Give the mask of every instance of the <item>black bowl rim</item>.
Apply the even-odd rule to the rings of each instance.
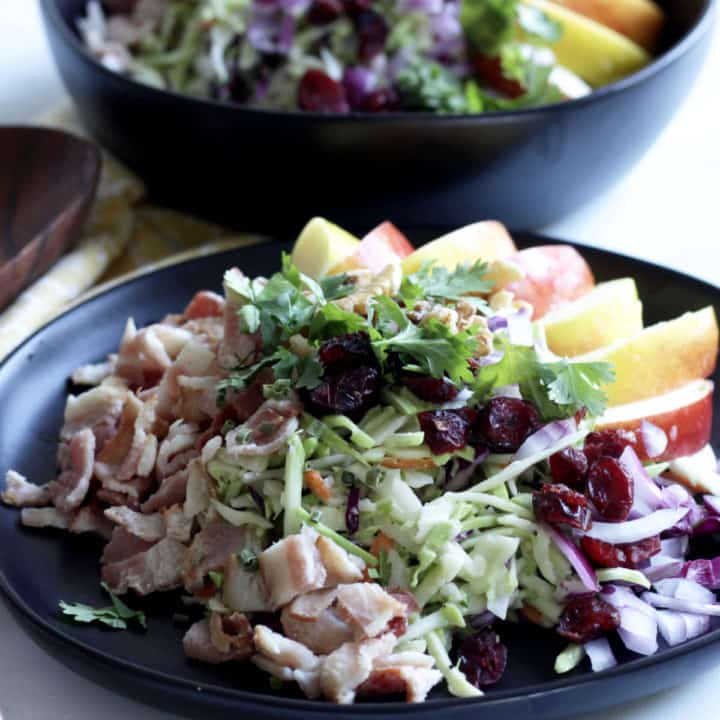
[[[87,643],[75,638],[54,626],[28,606],[0,569],[0,590],[35,628],[49,638],[64,643],[95,660],[114,666],[146,683],[159,682],[167,687],[201,692],[232,701],[273,706],[289,710],[306,711],[331,715],[338,711],[335,706],[326,702],[258,694],[246,690],[225,688],[211,683],[193,682],[159,671],[142,668],[134,663],[120,659]],[[597,680],[642,672],[649,668],[693,653],[720,641],[720,627],[706,634],[666,650],[662,654],[638,658],[604,671],[528,686],[521,695],[527,699],[589,685]],[[477,703],[479,710],[485,705],[501,706],[518,698],[518,690],[507,690],[473,699],[448,698],[432,699],[419,705],[393,701],[384,703],[375,702],[353,705],[353,711],[359,716],[389,712],[409,715],[422,709],[448,709],[472,702]],[[82,302],[73,305],[37,330],[0,363],[0,374],[11,360],[47,328],[68,314],[88,305],[98,298],[110,294],[128,286],[144,282],[149,277],[170,274],[179,266],[200,261],[210,256],[232,256],[246,249],[240,247],[182,260],[164,267],[135,275],[124,281],[112,283],[105,289],[93,294]],[[598,247],[572,241],[562,240],[530,232],[516,232],[512,235],[521,241],[530,241],[534,244],[562,243],[575,245],[580,251],[599,252],[621,262],[639,263],[654,272],[669,273],[684,281],[689,281],[720,297],[720,286],[658,264]],[[287,241],[270,241],[265,245],[271,250],[288,250],[292,244]]]
[[[425,120],[432,118],[435,123],[450,124],[472,120],[479,123],[523,117],[578,108],[628,90],[659,73],[689,51],[712,26],[717,0],[705,0],[701,12],[691,28],[668,49],[641,69],[615,82],[592,91],[588,96],[535,107],[512,110],[440,115],[422,111],[418,112],[366,113],[357,112],[343,113],[328,113],[306,112],[252,108],[220,102],[209,98],[202,98],[152,87],[110,70],[93,58],[60,14],[56,0],[39,0],[45,16],[52,24],[55,31],[72,50],[103,75],[128,84],[153,96],[175,98],[197,108],[206,107],[215,108],[223,112],[235,112],[261,118],[270,116],[288,119],[305,119],[329,123],[336,122],[345,123],[363,121],[374,123],[386,123],[401,122],[414,118]]]

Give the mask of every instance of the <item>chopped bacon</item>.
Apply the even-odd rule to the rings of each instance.
[[[259,333],[248,333],[241,330],[238,312],[240,306],[236,303],[232,297],[228,297],[225,303],[223,315],[224,321],[224,334],[219,353],[219,361],[222,367],[230,369],[240,366],[251,365],[255,360],[261,345],[261,338]],[[233,273],[241,279],[244,277],[236,267],[228,272]]]
[[[71,521],[68,528],[71,533],[78,534],[82,534],[89,533],[98,535],[108,541],[112,536],[113,530],[113,524],[105,517],[100,509],[94,505],[88,505],[79,509]]]
[[[114,479],[112,475],[103,475],[101,479],[102,488],[116,494],[126,496],[128,500],[115,504],[137,506],[138,502],[144,499],[147,495],[153,483],[150,477],[138,477],[125,481],[119,481]],[[97,475],[98,467],[97,462],[95,467]]]
[[[252,628],[244,615],[237,613],[227,616],[223,616],[217,613],[212,613],[209,618],[204,619],[194,624],[187,632],[183,639],[183,645],[186,657],[212,664],[243,660],[251,656],[254,649]]]
[[[106,565],[126,560],[150,549],[154,543],[143,540],[130,533],[123,526],[114,526],[110,540],[106,545],[101,556],[101,564]]]
[[[39,507],[51,504],[51,496],[47,485],[39,486],[33,484],[27,481],[27,478],[13,470],[9,470],[6,474],[5,479],[5,489],[1,496],[3,502],[8,505],[12,505],[18,507],[27,507],[32,506]]]
[[[184,468],[177,472],[164,478],[161,482],[160,486],[141,506],[142,512],[147,513],[151,513],[169,506],[184,502],[186,495],[186,489],[188,482],[188,469]]]
[[[267,400],[244,424],[230,431],[226,436],[226,447],[229,453],[234,456],[263,456],[270,455],[282,449],[291,435],[296,431],[299,425],[297,418],[302,412],[303,408],[301,403],[291,400]]]
[[[123,527],[132,534],[146,541],[153,542],[159,540],[165,536],[166,532],[165,520],[162,514],[157,513],[148,515],[135,512],[126,507],[110,507],[104,511],[105,516],[114,523]]]
[[[270,612],[271,608],[262,577],[259,572],[251,572],[244,569],[237,555],[232,555],[227,558],[224,568],[224,576],[222,590],[222,601],[230,609],[242,612]]]
[[[128,391],[126,387],[120,383],[109,380],[94,388],[76,396],[72,395],[68,396],[65,409],[64,422],[60,435],[61,443],[69,442],[78,431],[88,428],[92,429],[96,439],[96,445],[99,453],[104,446],[115,434],[117,423],[121,415]],[[58,461],[63,462],[61,456]]]
[[[290,536],[275,543],[259,555],[259,564],[273,609],[282,607],[298,596],[324,587],[328,574],[315,544],[316,535],[305,528],[302,533]]]
[[[276,663],[262,655],[256,654],[251,659],[254,664],[260,669],[266,672],[272,676],[286,682],[296,682],[302,691],[308,698],[313,699],[320,697],[321,694],[319,669],[309,670],[302,670],[289,668]]]
[[[370,677],[375,661],[379,658],[390,654],[396,642],[395,635],[387,634],[377,638],[369,639],[358,642],[346,643],[326,657],[321,667],[320,680],[323,696],[337,703],[348,704],[354,701],[357,689]]]
[[[321,560],[325,566],[327,572],[326,587],[334,587],[342,583],[351,583],[361,581],[363,577],[364,562],[351,556],[330,539],[321,536],[317,539],[316,544]]]
[[[201,291],[196,293],[183,312],[184,319],[189,320],[208,317],[222,317],[225,305],[225,299],[216,293],[209,291]]]
[[[184,512],[187,517],[191,518],[205,511],[209,507],[210,493],[210,481],[199,459],[193,459],[188,466],[188,478],[186,486],[186,495],[184,507]]]
[[[301,643],[291,640],[263,625],[256,625],[254,635],[254,642],[257,652],[279,665],[293,669],[308,670],[316,670],[320,663],[320,659]]]
[[[162,478],[172,475],[186,466],[197,454],[196,445],[198,437],[198,427],[193,423],[185,423],[180,419],[171,425],[168,435],[162,442],[157,455],[156,472],[158,477]]]
[[[165,532],[166,536],[177,540],[181,542],[186,543],[190,541],[192,535],[193,523],[193,519],[185,516],[182,506],[178,504],[163,510],[161,512],[165,527]]]
[[[426,699],[428,693],[436,684],[442,680],[442,674],[432,667],[433,659],[427,655],[415,652],[405,652],[393,654],[375,661],[373,670],[369,677],[357,690],[358,695],[366,697],[405,694],[406,701],[411,703],[422,702]]]
[[[352,584],[340,585],[337,589],[337,604],[339,616],[353,627],[357,639],[365,637],[374,637],[385,631],[388,625],[393,619],[405,616],[407,608],[405,604],[395,599],[378,584],[361,582]]]
[[[70,441],[67,462],[59,477],[48,486],[53,502],[59,510],[66,512],[72,511],[80,506],[88,493],[93,470],[95,447],[95,437],[92,431],[86,428],[76,433]]]
[[[72,383],[79,386],[97,386],[114,373],[117,359],[117,355],[110,355],[107,361],[94,364],[89,364],[78,367],[73,373],[71,377]]]
[[[222,569],[230,556],[239,553],[244,549],[253,546],[254,542],[252,530],[247,527],[236,527],[223,522],[216,522],[208,525],[194,536],[183,566],[183,581],[187,589],[192,592],[202,587],[208,571]]]
[[[54,507],[44,507],[40,508],[28,507],[21,510],[21,524],[27,527],[40,528],[52,528],[65,530],[69,528],[72,518],[72,512],[64,512]]]
[[[125,506],[132,510],[136,511],[140,511],[140,504],[137,498],[135,498],[125,493],[120,492],[102,487],[95,492],[94,499],[100,503],[110,507],[115,506]]]
[[[171,538],[165,538],[145,551],[132,556],[128,559],[105,565],[102,570],[102,578],[108,585],[111,591],[117,594],[123,594],[131,589],[143,596],[155,592],[173,589],[182,585],[181,569],[184,563],[187,550],[184,545]]]

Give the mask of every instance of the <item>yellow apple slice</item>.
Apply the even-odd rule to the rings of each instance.
[[[695,380],[707,377],[712,374],[715,368],[718,350],[718,325],[713,307],[709,306],[696,312],[689,312],[673,320],[659,323],[645,329],[633,337],[617,341],[610,346],[573,358],[577,361],[605,361],[614,364],[616,381],[605,388],[609,406],[621,405],[665,394]]]
[[[425,261],[433,261],[439,266],[452,270],[461,262],[473,263],[479,260],[491,263],[497,260],[510,258],[516,253],[517,249],[505,226],[496,221],[482,221],[458,229],[424,245],[405,258],[402,262],[403,273],[407,275],[418,271]]]
[[[630,277],[597,284],[587,295],[547,313],[540,321],[545,330],[548,346],[555,354],[566,357],[573,357],[609,345],[615,341],[633,336],[642,330],[642,304],[639,300],[635,281]]]
[[[550,45],[557,58],[558,63],[574,72],[591,85],[597,87],[614,82],[640,69],[649,63],[652,57],[645,49],[623,35],[585,16],[547,0],[523,0],[527,5],[537,8],[562,25],[563,31],[559,40]]]
[[[314,217],[305,226],[296,240],[292,253],[292,260],[301,272],[316,279],[322,277],[332,267],[353,253],[359,243],[357,238],[342,228],[321,217]]]

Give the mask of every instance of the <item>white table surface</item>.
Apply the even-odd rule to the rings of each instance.
[[[645,257],[720,284],[720,233],[718,229],[718,205],[720,201],[720,30],[718,26],[710,58],[683,108],[639,164],[615,188],[566,219],[544,229],[546,233]],[[126,720],[137,716],[149,720],[167,720],[173,716],[153,710],[84,680],[38,648],[16,624],[4,606],[0,603],[0,713],[5,720]],[[58,104],[66,97],[47,49],[35,1],[29,0],[0,0],[0,123],[23,122]],[[675,720],[679,718],[707,719],[720,717],[720,666],[674,690],[604,713],[587,715],[576,720]]]

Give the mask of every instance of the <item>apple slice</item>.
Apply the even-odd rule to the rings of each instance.
[[[709,306],[699,311],[686,313],[674,320],[658,323],[625,340],[620,340],[607,347],[573,358],[579,362],[605,361],[614,365],[616,378],[614,382],[604,388],[608,396],[608,406],[615,406],[663,395],[699,379],[710,376],[714,372],[718,350],[718,327],[713,307]]]
[[[539,319],[551,311],[590,292],[594,286],[594,278],[588,264],[575,248],[568,245],[548,245],[529,248],[514,255],[512,259],[525,273],[525,278],[507,285],[507,289],[514,292],[516,299],[528,301],[534,308],[533,319]]]
[[[402,264],[403,273],[407,275],[417,272],[425,261],[432,261],[438,265],[452,271],[461,262],[474,263],[479,260],[491,263],[497,260],[510,258],[518,251],[505,226],[496,221],[482,221],[458,229],[424,245],[407,257]]]
[[[550,350],[561,357],[573,357],[608,345],[617,340],[630,337],[641,331],[643,327],[642,314],[642,304],[639,300],[635,281],[631,278],[624,278],[599,284],[586,295],[547,314],[541,321]]]
[[[299,270],[309,276],[317,279],[323,276],[334,265],[353,253],[357,248],[360,242],[357,238],[338,226],[321,217],[313,217],[305,226],[298,237],[292,251],[292,260]]]
[[[671,462],[667,475],[684,486],[694,494],[705,493],[720,496],[720,475],[718,471],[717,459],[711,446],[707,444],[699,451],[690,456],[679,458]]]
[[[635,449],[641,460],[666,461],[696,453],[708,443],[711,432],[713,409],[713,383],[708,380],[698,380],[661,396],[609,408],[603,416],[597,420],[596,428],[600,430],[609,429],[622,429],[634,432],[637,439]],[[659,456],[650,457],[644,443],[641,424],[644,419],[665,431],[669,444]]]
[[[391,222],[385,221],[365,235],[354,251],[340,262],[331,267],[327,274],[332,275],[359,269],[368,269],[375,273],[379,273],[388,265],[400,263],[403,259],[413,254],[414,248],[404,234]]]

